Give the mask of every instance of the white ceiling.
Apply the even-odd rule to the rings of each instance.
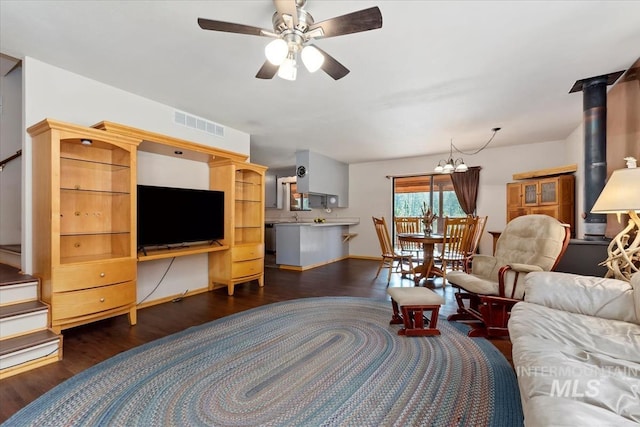
[[[315,41],[317,45],[352,70],[345,78],[335,81],[321,71],[312,75],[300,67],[296,82],[253,78],[264,61],[263,49],[269,38],[205,31],[197,26],[198,17],[270,28],[274,8],[270,0],[233,1],[0,1],[0,52],[20,59],[26,55],[251,134],[251,160],[271,167],[294,166],[296,150],[307,149],[350,163],[448,152],[450,138],[461,149],[471,151],[487,141],[493,127],[502,127],[491,146],[521,144],[565,139],[582,121],[582,94],[567,94],[575,80],[627,69],[640,55],[640,1],[404,1],[371,0],[349,1],[309,0],[305,9],[318,21],[378,5],[383,15],[383,29]]]

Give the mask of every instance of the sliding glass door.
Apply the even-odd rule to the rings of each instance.
[[[405,177],[393,177],[393,204],[394,224],[396,217],[422,217],[423,202],[437,214],[439,219],[434,224],[434,231],[442,234],[443,220],[444,216],[455,217],[462,217],[466,215],[460,206],[454,190],[450,175],[446,174],[434,174],[432,175],[421,175]]]

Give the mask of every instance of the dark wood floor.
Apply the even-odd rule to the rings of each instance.
[[[376,261],[350,259],[300,273],[272,268],[265,268],[265,288],[259,288],[256,282],[236,286],[235,295],[231,297],[227,296],[225,288],[185,298],[181,302],[161,304],[138,311],[138,325],[131,328],[125,315],[64,331],[64,357],[62,361],[21,374],[0,381],[0,423],[39,396],[70,377],[110,357],[134,347],[192,326],[262,305],[291,299],[322,296],[359,296],[384,300],[388,298],[386,294],[386,271],[382,272],[378,279],[374,279],[377,266]],[[447,303],[440,312],[445,316],[456,311],[452,287],[442,288],[440,278],[434,283],[426,284],[444,296]],[[494,345],[511,361],[511,346],[509,340],[493,340]],[[390,286],[413,286],[413,281],[394,275]]]

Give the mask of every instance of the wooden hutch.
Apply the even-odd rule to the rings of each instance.
[[[575,236],[575,178],[573,174],[577,169],[576,164],[567,166],[524,173],[514,174],[512,179],[520,181],[507,183],[507,222],[519,216],[530,214],[545,214],[553,217],[562,222],[570,225],[572,236]]]

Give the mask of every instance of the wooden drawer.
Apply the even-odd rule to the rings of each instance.
[[[248,261],[234,262],[232,264],[232,278],[237,278],[259,274],[263,272],[263,258]]]
[[[62,292],[89,288],[123,282],[136,280],[136,263],[135,259],[126,259],[128,260],[108,261],[92,264],[81,264],[58,267],[53,271],[53,292]]]
[[[69,292],[55,293],[53,296],[53,302],[51,306],[52,314],[52,320],[66,319],[91,314],[124,306],[134,304],[136,299],[136,283],[132,281],[118,284],[90,289]]]
[[[243,261],[256,259],[264,257],[264,248],[263,244],[256,244],[252,245],[247,245],[237,246],[232,248],[232,261]]]

